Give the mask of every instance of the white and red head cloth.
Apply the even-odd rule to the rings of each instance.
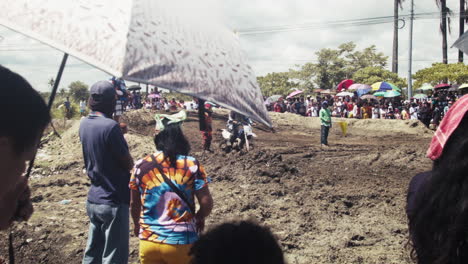
[[[452,106],[443,119],[434,136],[432,139],[430,146],[427,152],[427,157],[434,161],[438,159],[442,154],[444,148],[446,144],[450,137],[459,125],[468,110],[468,95],[466,95],[461,98]]]

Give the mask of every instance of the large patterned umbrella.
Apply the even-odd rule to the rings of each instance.
[[[393,84],[392,83],[384,82],[377,82],[372,85],[372,90],[375,91],[387,91],[394,90],[400,92],[401,92],[401,89]]]
[[[267,125],[271,125],[253,69],[249,66],[245,56],[241,49],[238,37],[218,20],[216,12],[206,12],[200,20],[200,14],[208,4],[203,1],[180,0],[176,1],[158,0],[101,0],[87,1],[65,0],[16,0],[14,1],[0,1],[0,24],[40,41],[65,53],[61,69],[62,73],[69,54],[112,75],[130,81],[149,84],[197,97],[239,112]]]
[[[466,31],[453,45],[452,47],[456,47],[462,51],[466,54],[468,54],[468,31]]]
[[[373,88],[369,85],[365,84],[353,84],[347,89],[350,91],[356,91],[357,95],[360,97],[365,94],[369,93],[372,89]]]

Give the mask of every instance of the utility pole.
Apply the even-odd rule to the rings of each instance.
[[[408,72],[408,83],[407,92],[408,98],[409,100],[412,96],[413,89],[412,88],[412,56],[413,36],[413,31],[414,11],[414,0],[411,0],[411,14],[410,18],[409,35],[409,53]]]

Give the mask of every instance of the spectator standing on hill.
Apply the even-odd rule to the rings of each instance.
[[[331,114],[330,109],[328,109],[328,104],[325,100],[322,104],[322,108],[320,111],[319,115],[321,122],[321,146],[324,147],[328,147],[328,137],[329,131],[332,125]]]
[[[116,91],[112,83],[108,81],[101,81],[94,84],[90,89],[90,97],[89,104],[91,111],[89,115],[81,121],[79,132],[82,147],[86,170],[91,181],[91,186],[89,190],[86,208],[90,221],[88,239],[82,263],[128,263],[129,233],[129,209],[130,191],[128,187],[133,161],[126,142],[119,124],[111,118],[115,108],[116,100]]]
[[[80,114],[81,116],[85,116],[86,112],[86,102],[83,100],[81,100],[80,103]]]
[[[204,151],[213,152],[211,149],[212,135],[212,118],[213,112],[212,105],[209,103],[205,103],[205,109],[204,114],[205,126],[203,131],[200,132],[202,132],[203,142],[203,149]]]
[[[19,75],[0,65],[0,92],[2,95],[2,101],[0,105],[0,149],[0,162],[1,178],[2,184],[0,184],[0,230],[6,230],[14,221],[21,220],[28,220],[33,212],[33,207],[30,197],[31,193],[28,184],[28,180],[22,175],[26,168],[25,164],[33,158],[36,152],[42,134],[47,125],[50,121],[50,115],[46,105],[42,97],[31,86],[24,78]]]

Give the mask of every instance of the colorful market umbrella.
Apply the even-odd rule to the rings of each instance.
[[[385,92],[384,93],[384,97],[387,98],[391,98],[401,96],[401,93],[397,91],[393,90]]]
[[[371,86],[373,91],[387,91],[394,90],[400,92],[401,92],[401,89],[393,84],[386,82],[378,82],[376,83],[375,83]]]
[[[128,0],[124,1],[102,0],[86,1],[64,0],[44,0],[40,1],[22,0],[0,1],[0,24],[44,43],[65,53],[59,72],[60,78],[69,54],[112,75],[129,81],[153,85],[214,102],[222,106],[250,117],[266,125],[272,126],[254,72],[241,48],[238,36],[222,23],[217,11],[205,12],[213,9],[207,1],[180,0],[175,2],[164,0]],[[181,7],[191,12],[181,12]],[[198,16],[203,11],[203,20]],[[61,79],[56,77],[56,84]]]
[[[265,100],[265,104],[266,103],[270,104],[278,101],[280,97],[281,98],[282,96],[280,95],[274,95],[269,97]]]
[[[341,97],[350,96],[354,96],[354,93],[346,92],[341,92],[337,94],[336,95],[336,96]]]
[[[450,84],[442,83],[443,84],[439,84],[434,87],[436,89],[443,89],[450,88],[451,86]]]
[[[457,89],[467,89],[468,88],[468,84],[463,84]]]
[[[348,79],[341,81],[336,87],[336,91],[338,92],[342,92],[340,91],[348,89],[348,87],[352,85],[353,83],[354,85],[354,81],[350,79]]]
[[[359,98],[366,100],[364,99],[371,100],[373,99],[376,100],[378,99],[375,95],[367,94],[362,96]]]
[[[133,91],[139,90],[143,89],[139,86],[137,85],[133,85],[131,86],[126,90]]]
[[[373,95],[377,97],[384,97],[385,93],[384,91],[378,91],[373,94]]]
[[[296,90],[289,94],[286,98],[287,99],[291,98],[304,92],[301,90],[296,89]]]
[[[428,96],[424,94],[415,94],[413,97],[413,98],[418,99],[426,99]]]
[[[370,92],[372,89],[373,88],[369,85],[365,84],[353,84],[347,89],[350,91],[356,91],[356,92],[359,97]]]
[[[416,90],[426,91],[435,89],[433,87],[433,86],[427,83],[424,84],[419,88]]]

